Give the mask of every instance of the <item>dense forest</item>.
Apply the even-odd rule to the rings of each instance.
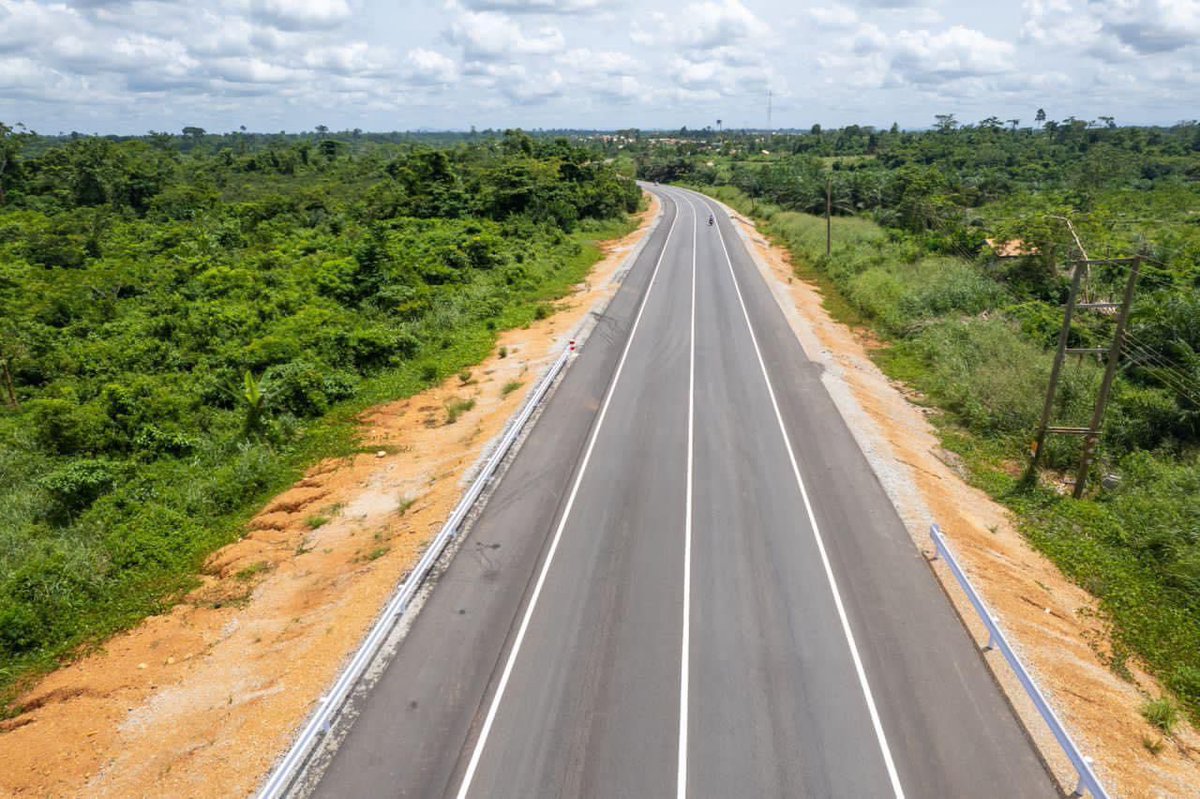
[[[49,139],[0,125],[0,691],[85,644],[159,609],[179,595],[209,551],[237,537],[241,520],[317,458],[353,448],[353,414],[367,404],[408,395],[478,361],[492,349],[496,330],[528,323],[583,276],[599,254],[593,242],[624,232],[641,199],[635,184],[565,139],[512,133],[437,147],[411,140],[355,142],[355,136],[211,137],[197,130],[122,140],[78,135]]]
[[[1030,540],[1101,601],[1115,632],[1111,667],[1124,674],[1128,656],[1139,656],[1200,719],[1200,123],[1163,128],[1116,127],[1114,121],[1050,120],[1039,110],[1036,128],[994,118],[969,126],[942,115],[930,131],[879,130],[856,126],[791,135],[735,132],[623,133],[595,145],[646,179],[692,184],[757,218],[767,232],[790,249],[799,273],[824,287],[828,307],[847,322],[871,326],[889,345],[877,353],[881,367],[944,411],[937,420],[947,448],[963,456],[976,482],[1012,508]],[[1041,410],[1068,289],[1071,263],[1086,256],[1092,259],[1144,256],[1131,322],[1100,444],[1098,466],[1084,501],[1069,498],[1080,439],[1051,436],[1043,453],[1045,470],[1032,480],[1025,467]],[[1057,424],[1087,426],[1103,369],[1098,355],[1071,356],[1054,406]],[[1120,264],[1087,269],[1081,299],[1093,302],[1118,299],[1130,266]],[[1075,348],[1105,348],[1115,332],[1113,314],[1080,312],[1068,341]],[[834,217],[832,250],[827,256],[823,214],[829,204]]]

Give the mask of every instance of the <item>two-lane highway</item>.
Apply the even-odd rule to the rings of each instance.
[[[305,783],[319,797],[875,797],[1056,796],[1047,774],[904,528],[726,216],[706,197],[676,189],[654,188],[664,203],[663,219],[578,359],[572,366],[375,687],[357,702],[342,743]]]

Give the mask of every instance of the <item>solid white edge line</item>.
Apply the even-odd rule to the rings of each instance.
[[[743,297],[727,246],[718,224],[718,232],[738,299],[771,401],[779,428],[787,450],[795,479],[799,488],[824,569],[833,597],[844,635],[849,646],[859,683],[864,695],[879,746],[881,750],[896,799],[903,799],[904,794],[861,659],[819,528],[776,397]],[[697,194],[710,212],[715,213],[707,198]]]
[[[688,770],[687,761],[689,712],[691,567],[692,533],[695,371],[696,277],[697,247],[697,219],[695,206],[689,198],[688,203],[693,212],[692,272],[689,371],[686,489],[682,622],[679,732],[677,786],[677,799],[686,799]]]
[[[568,520],[605,418],[643,314],[648,302],[678,218],[678,199],[671,197],[676,206],[676,214],[669,230],[616,369],[610,383],[574,482],[516,636],[457,794],[457,799],[466,799],[517,658]]]

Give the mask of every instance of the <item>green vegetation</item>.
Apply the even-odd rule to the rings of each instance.
[[[1171,735],[1179,720],[1179,712],[1175,704],[1167,697],[1149,701],[1143,706],[1142,713],[1148,722],[1165,733]]]
[[[257,576],[270,570],[271,566],[268,562],[260,561],[238,571],[235,575],[236,579],[243,582],[247,582],[252,580]]]
[[[910,384],[944,413],[935,418],[946,446],[962,455],[975,482],[1014,510],[1024,533],[1069,576],[1097,596],[1114,633],[1111,667],[1124,674],[1129,656],[1140,657],[1195,717],[1200,717],[1200,291],[1200,124],[1161,129],[1097,127],[1078,120],[1048,123],[1039,130],[1000,126],[993,120],[962,128],[949,119],[927,134],[853,127],[792,136],[706,135],[672,146],[642,139],[629,144],[642,176],[685,181],[759,219],[761,229],[790,250],[799,275],[820,283],[832,314],[846,322],[868,325],[889,344],[875,355],[888,374]],[[1092,258],[1146,255],[1126,352],[1105,421],[1094,478],[1086,499],[1075,502],[1057,487],[1070,476],[1079,456],[1079,440],[1051,436],[1042,461],[1048,470],[1036,484],[1021,479],[1043,400],[1067,287],[1066,262],[1079,256],[1080,243]],[[1103,368],[1099,359],[1083,356],[1069,360],[1055,410],[1056,423],[1086,425]],[[1096,347],[1112,339],[1114,317],[1084,313],[1073,328],[1071,347]],[[1093,268],[1085,285],[1086,296],[1102,300],[1118,294],[1128,267]],[[825,220],[809,214],[824,211],[827,185],[833,187],[833,252],[825,254]],[[1025,256],[999,259],[987,241],[1021,241]]]
[[[518,390],[524,384],[520,381],[516,380],[506,382],[502,389],[501,394],[506,397],[507,396],[514,391]]]
[[[380,546],[363,555],[361,560],[365,562],[371,562],[381,557],[390,551],[390,547],[384,546]]]
[[[445,403],[445,408],[447,416],[447,424],[452,424],[456,422],[461,415],[473,409],[476,403],[474,399],[452,398]]]
[[[321,456],[353,451],[354,414],[367,405],[413,394],[445,376],[465,373],[494,349],[497,331],[523,325],[582,278],[600,254],[595,242],[626,232],[640,197],[634,185],[565,140],[538,139],[513,131],[500,138],[443,149],[366,140],[358,145],[293,138],[240,144],[196,135],[182,141],[159,135],[142,140],[5,138],[10,154],[0,201],[0,696],[27,676],[177,600],[208,553],[238,536],[242,524],[263,502]]]

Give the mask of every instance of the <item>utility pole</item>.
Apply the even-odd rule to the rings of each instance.
[[[826,211],[825,216],[826,220],[827,238],[826,255],[828,258],[831,254],[831,227],[832,205],[832,179],[827,177],[826,196]]]
[[[772,130],[772,90],[768,88],[767,119],[767,131],[769,135]]]
[[[1082,260],[1074,261],[1071,283],[1064,312],[1064,319],[1050,376],[1046,396],[1027,474],[1028,479],[1033,479],[1043,451],[1047,435],[1054,434],[1082,436],[1084,440],[1073,493],[1076,499],[1082,498],[1100,434],[1104,415],[1124,344],[1125,333],[1142,260],[1140,256],[1132,259]],[[1105,371],[1089,425],[1085,427],[1056,426],[1051,424],[1055,396],[1066,355],[1105,355],[1107,359]],[[1116,310],[1118,314],[1113,340],[1108,348],[1068,348],[1072,320],[1077,309],[1084,310]],[[1092,265],[1127,265],[1130,269],[1121,302],[1078,302],[1083,275],[1090,272]]]
[[[1107,354],[1107,364],[1097,400],[1085,439],[1077,472],[1077,478],[1073,494],[1076,499],[1082,498],[1086,481],[1099,437],[1101,426],[1114,379],[1118,366],[1133,298],[1142,260],[1139,256],[1132,261],[1119,311],[1113,341]]]

